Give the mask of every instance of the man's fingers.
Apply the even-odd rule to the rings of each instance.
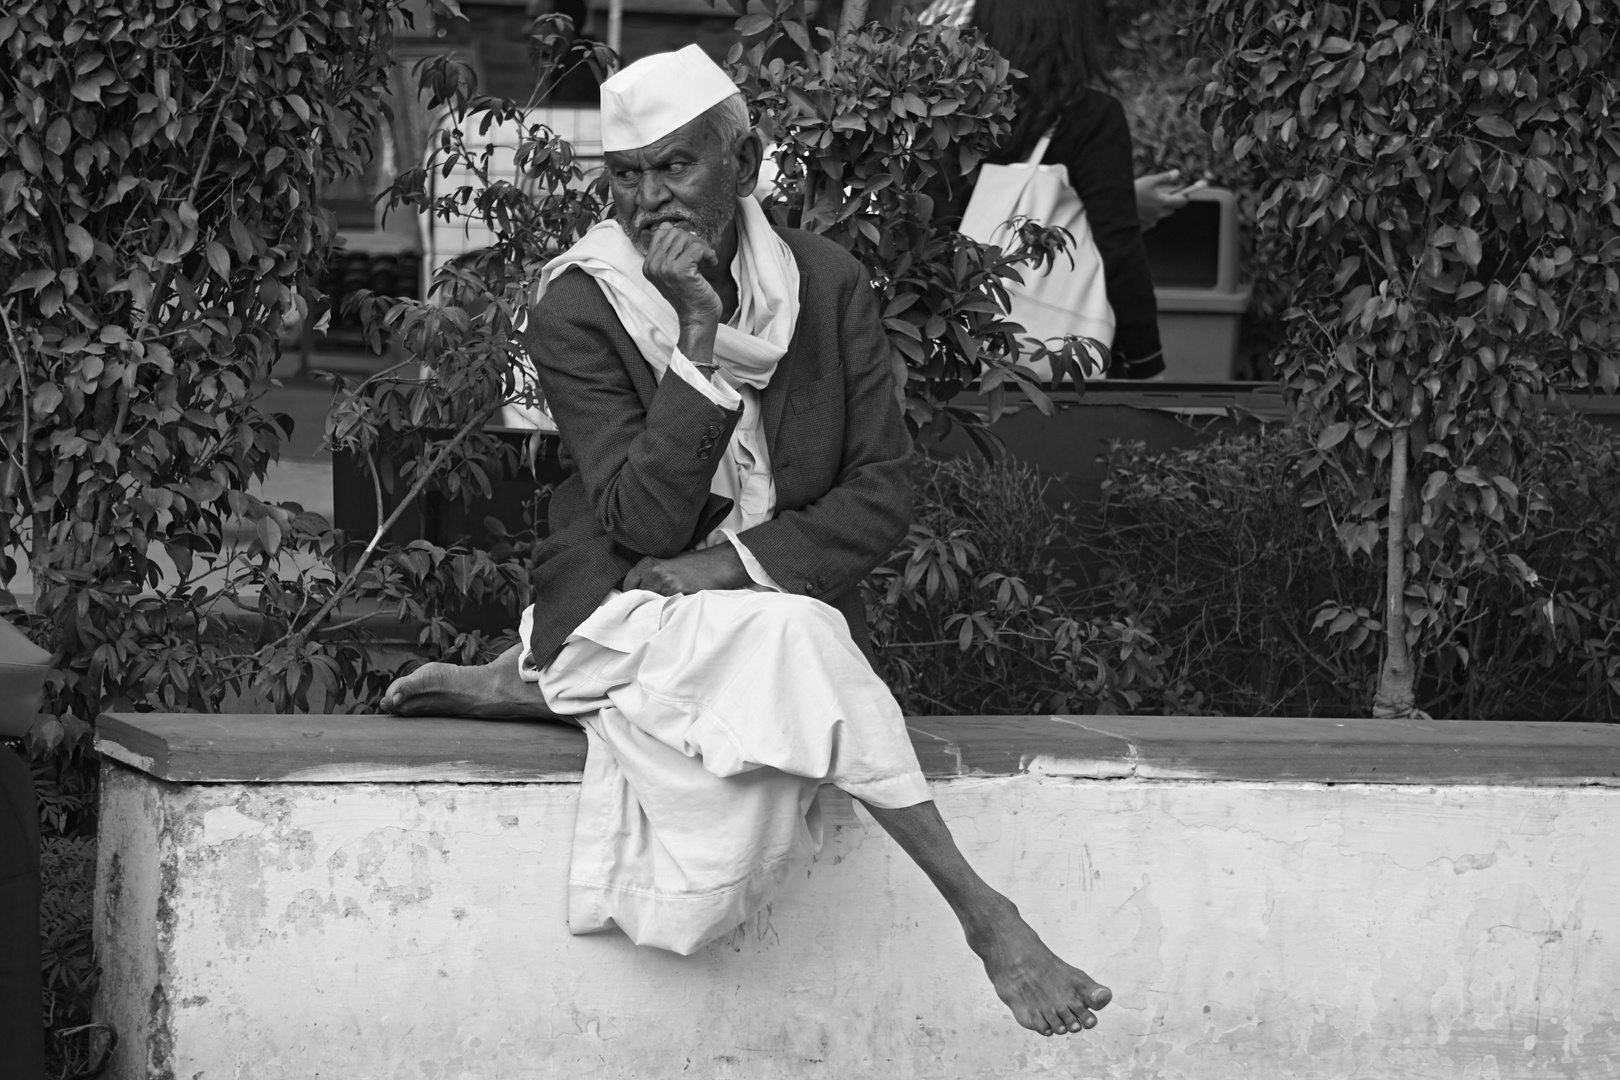
[[[648,252],[648,261],[663,269],[678,271],[703,265],[714,265],[717,259],[712,247],[700,236],[679,224],[666,222],[658,226]]]
[[[644,587],[641,583],[650,560],[644,557],[630,569],[625,576],[621,585],[622,591],[632,591]]]
[[[682,591],[678,582],[663,561],[646,557],[627,573],[621,587],[625,591],[640,589],[666,596],[675,595]]]

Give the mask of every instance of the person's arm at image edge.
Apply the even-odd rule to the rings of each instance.
[[[1103,263],[1107,293],[1116,318],[1114,353],[1133,378],[1157,374],[1163,367],[1153,284],[1141,235],[1132,170],[1132,151],[1129,127],[1121,103],[1100,91],[1089,91],[1083,99],[1083,109],[1073,120],[1077,126],[1075,146],[1081,149],[1067,161],[1071,181],[1084,206]]]

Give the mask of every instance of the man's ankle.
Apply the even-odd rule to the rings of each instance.
[[[1004,928],[1009,922],[1022,919],[1017,906],[1007,897],[987,887],[983,892],[963,902],[956,912],[971,947],[987,942]]]

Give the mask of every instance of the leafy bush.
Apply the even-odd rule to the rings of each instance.
[[[1301,0],[1207,0],[1202,39],[1215,60],[1202,100],[1216,150],[1257,168],[1272,182],[1260,214],[1298,278],[1282,366],[1292,400],[1317,442],[1304,467],[1312,476],[1343,469],[1354,499],[1336,506],[1347,547],[1370,553],[1384,536],[1386,657],[1374,711],[1392,716],[1410,713],[1417,671],[1409,654],[1488,615],[1456,590],[1472,573],[1514,572],[1527,556],[1508,541],[1531,531],[1550,506],[1544,490],[1529,486],[1522,466],[1531,450],[1525,418],[1533,397],[1569,386],[1620,388],[1620,218],[1614,208],[1620,149],[1613,125],[1620,89],[1612,59],[1620,50],[1620,23],[1603,7],[1565,0],[1529,5],[1480,0],[1378,5]],[[1305,497],[1330,499],[1336,480]]]
[[[77,1038],[91,1022],[91,1006],[97,977],[92,930],[96,851],[95,836],[72,838],[57,836],[41,840],[41,898],[40,921],[42,983],[47,1031],[67,1037],[52,1037],[47,1046],[50,1075],[63,1077],[81,1075],[90,1063],[90,1039]]]
[[[1325,504],[1305,508],[1299,495],[1316,481],[1301,470],[1314,454],[1314,443],[1299,428],[1217,439],[1192,449],[1154,456],[1133,444],[1113,448],[1101,517],[1086,540],[1109,567],[1109,588],[1136,585],[1144,598],[1139,610],[1155,627],[1166,670],[1192,684],[1215,714],[1366,716],[1378,679],[1382,571],[1365,554],[1348,552],[1336,536],[1340,523],[1324,506],[1351,503],[1359,494],[1347,479]],[[1620,439],[1563,411],[1546,411],[1529,418],[1525,481],[1550,491],[1549,512],[1516,537],[1480,536],[1496,550],[1458,573],[1444,591],[1409,587],[1409,608],[1437,629],[1419,640],[1415,655],[1425,674],[1415,687],[1420,706],[1432,715],[1479,719],[1620,719]],[[1449,601],[1455,609],[1443,616],[1436,610]]]
[[[17,0],[0,15],[0,40],[9,58],[0,75],[0,283],[5,359],[0,368],[0,486],[8,496],[0,516],[0,546],[27,550],[36,594],[31,629],[56,651],[58,711],[90,721],[108,699],[207,709],[233,684],[283,681],[290,658],[304,669],[285,686],[292,693],[308,671],[307,633],[274,662],[253,637],[220,621],[219,610],[256,591],[258,611],[286,624],[319,606],[321,581],[282,589],[275,568],[283,546],[334,547],[323,523],[293,507],[271,507],[246,492],[277,454],[284,430],[254,404],[285,324],[308,313],[308,284],[335,232],[317,200],[321,184],[361,166],[374,139],[390,65],[388,44],[397,0],[363,0],[340,9],[303,2],[60,3],[55,0]],[[227,520],[245,519],[256,535],[250,548],[226,551]],[[16,569],[6,556],[0,586]]]
[[[884,675],[904,710],[912,714],[999,715],[1041,713],[1112,713],[1197,708],[1166,683],[1155,638],[1141,619],[1122,610],[1136,599],[1127,586],[1100,603],[1079,581],[1071,559],[1084,540],[1079,520],[1072,506],[1052,507],[1047,482],[1030,466],[1009,457],[993,462],[923,456],[918,459],[915,519],[906,542],[863,583],[874,641]]]

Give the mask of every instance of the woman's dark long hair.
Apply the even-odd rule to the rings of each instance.
[[[1017,83],[1018,103],[1014,126],[997,157],[1004,160],[1028,154],[1039,135],[1054,123],[1061,112],[1101,72],[1093,46],[1095,31],[1089,0],[977,0],[971,24],[985,34],[987,43],[1027,77]]]

